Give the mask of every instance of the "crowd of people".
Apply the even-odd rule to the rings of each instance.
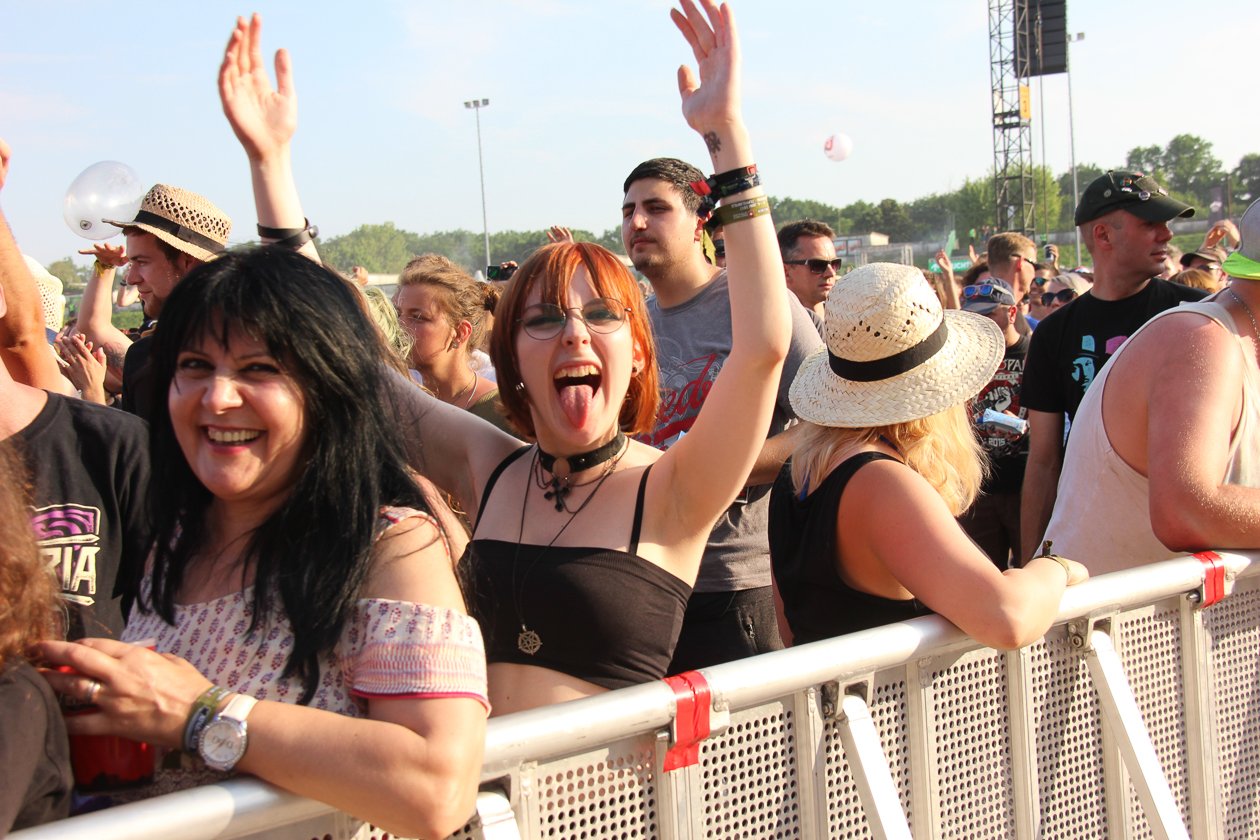
[[[261,246],[229,250],[232,221],[203,195],[155,184],[133,218],[113,219],[126,245],[99,244],[77,321],[51,342],[33,275],[0,215],[0,584],[10,607],[0,618],[0,691],[12,713],[0,726],[0,752],[12,779],[0,796],[0,832],[66,816],[74,806],[67,736],[123,736],[165,752],[152,783],[117,798],[158,795],[246,772],[403,836],[446,837],[473,813],[487,717],[544,706],[925,614],[938,613],[987,646],[1016,649],[1046,634],[1066,587],[1102,573],[1200,548],[1260,548],[1260,400],[1255,307],[1260,306],[1260,202],[1235,226],[1221,225],[1169,275],[1169,220],[1194,213],[1142,173],[1110,172],[1089,184],[1075,213],[1094,271],[1064,272],[1021,233],[995,232],[963,278],[938,254],[939,274],[881,262],[845,272],[828,225],[808,220],[775,228],[740,108],[740,42],[729,6],[684,0],[671,16],[697,61],[678,73],[683,117],[708,149],[712,174],[669,156],[638,163],[623,182],[622,231],[628,262],[559,228],[504,283],[483,283],[441,255],[418,255],[406,265],[393,300],[323,265],[289,162],[297,115],[293,69],[284,49],[276,54],[274,87],[262,59],[260,18],[237,20],[218,75],[222,109],[249,161]],[[140,335],[113,327],[114,283],[122,268],[147,317]],[[62,719],[57,697],[91,710]],[[0,139],[0,190],[11,154]]]

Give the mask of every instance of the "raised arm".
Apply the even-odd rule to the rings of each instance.
[[[3,305],[0,309],[0,359],[16,382],[72,396],[75,390],[61,373],[54,355],[47,341],[39,292],[8,225],[2,209],[0,209],[0,291],[3,297]],[[6,182],[10,157],[10,146],[0,137],[0,191]]]
[[[121,378],[124,356],[132,342],[130,337],[112,323],[113,306],[111,292],[117,269],[128,262],[123,247],[100,242],[89,249],[80,250],[79,254],[94,255],[95,259],[89,279],[85,285],[75,326],[70,335],[81,334],[96,347],[105,352],[107,364],[113,373]]]
[[[296,234],[307,226],[292,171],[291,142],[297,126],[297,102],[289,56],[285,49],[278,50],[275,57],[276,88],[272,87],[263,61],[261,49],[261,17],[256,12],[249,21],[239,17],[226,49],[219,75],[219,90],[224,113],[249,159],[259,226]],[[298,250],[315,261],[320,261],[314,242],[307,239]],[[265,244],[285,240],[275,236],[263,236],[259,236]]]
[[[690,538],[706,530],[742,489],[769,430],[781,369],[791,339],[788,299],[782,288],[782,263],[764,192],[758,185],[722,199],[718,213],[728,206],[760,215],[731,217],[725,224],[732,337],[732,348],[692,429],[660,459],[659,467],[671,490],[667,503],[680,535]],[[703,0],[703,13],[692,0],[682,0],[682,11],[673,10],[670,15],[692,49],[699,66],[699,80],[689,66],[679,68],[678,80],[683,113],[689,125],[701,135],[707,145],[716,175],[756,164],[740,109],[740,46],[730,5]]]

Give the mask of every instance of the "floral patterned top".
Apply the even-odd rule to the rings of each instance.
[[[355,717],[365,716],[369,698],[472,697],[488,708],[484,647],[477,621],[455,610],[416,603],[383,599],[360,599],[356,605],[337,645],[319,657],[319,681],[309,706]],[[123,640],[156,639],[156,650],[181,656],[217,685],[264,700],[295,703],[302,694],[302,681],[296,677],[280,677],[294,641],[288,617],[274,608],[251,634],[246,635],[252,617],[250,588],[198,604],[175,605],[175,625],[167,624],[158,614],[133,608]],[[181,755],[178,768],[168,759],[153,786],[143,791],[146,797],[222,780],[227,775],[205,768],[199,759]],[[405,507],[383,510],[381,532],[391,524],[415,516],[431,518],[425,513]],[[141,584],[142,600],[147,601],[150,593],[148,577]]]

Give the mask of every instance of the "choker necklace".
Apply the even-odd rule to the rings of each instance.
[[[548,543],[539,551],[523,574],[520,589],[516,585],[516,575],[523,536],[524,522],[529,493],[529,482],[533,480],[538,464],[544,454],[537,447],[523,497],[520,524],[512,563],[512,602],[521,628],[517,640],[518,650],[530,656],[535,655],[542,646],[542,640],[538,632],[527,627],[523,615],[523,597],[530,573],[540,560],[567,529],[577,516],[592,500],[615,469],[620,459],[620,453],[616,457],[601,459],[607,463],[598,479],[594,480],[595,487],[576,509],[570,512],[570,516]],[[557,504],[557,511],[562,508]]]
[[[542,450],[540,445],[537,449],[534,466],[530,473],[535,474],[538,486],[545,489],[544,498],[554,501],[556,511],[567,510],[566,498],[575,487],[590,483],[573,484],[570,479],[572,475],[610,461],[619,455],[626,443],[626,435],[619,430],[616,436],[607,443],[591,451],[571,456],[554,456]],[[549,480],[542,476],[542,471],[552,474]]]

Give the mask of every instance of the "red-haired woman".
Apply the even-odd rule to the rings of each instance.
[[[492,348],[504,408],[512,423],[538,442],[528,447],[487,424],[471,423],[465,413],[415,392],[401,395],[415,408],[418,445],[413,455],[428,476],[478,515],[465,567],[472,580],[474,609],[486,637],[492,709],[499,714],[572,699],[665,676],[709,530],[743,487],[764,439],[790,334],[775,232],[768,214],[726,222],[733,347],[691,431],[665,453],[625,437],[652,429],[659,397],[653,340],[635,280],[612,254],[590,243],[558,243],[539,250],[520,267],[497,309]],[[755,163],[738,104],[738,44],[729,7],[684,0],[673,16],[700,64],[700,81],[687,69],[679,74],[684,116],[709,147],[715,172],[728,173]],[[753,186],[726,197],[748,210],[765,202],[761,190]]]

